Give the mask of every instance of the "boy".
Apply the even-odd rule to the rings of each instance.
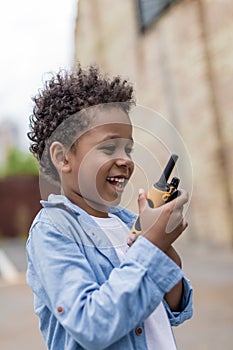
[[[98,69],[91,65],[86,71],[80,67],[73,73],[60,73],[49,81],[42,92],[34,99],[35,103],[29,136],[32,142],[31,150],[39,161],[42,173],[60,183],[61,195],[50,195],[47,201],[42,201],[43,208],[36,217],[31,227],[27,245],[28,268],[27,280],[34,293],[35,300],[34,305],[36,314],[40,317],[40,328],[48,348],[52,350],[97,349],[127,350],[148,349],[172,350],[176,348],[171,326],[179,324],[192,316],[192,289],[181,269],[181,261],[172,244],[187,226],[182,214],[183,206],[188,200],[187,192],[182,191],[179,197],[159,208],[153,209],[148,206],[144,190],[140,190],[138,203],[143,234],[137,240],[131,239],[130,230],[136,218],[135,214],[119,206],[123,191],[133,172],[134,166],[131,156],[133,146],[132,127],[128,114],[131,105],[135,103],[131,85],[118,77],[111,79],[101,75]],[[166,234],[168,223],[173,231]],[[127,250],[127,238],[130,246]]]

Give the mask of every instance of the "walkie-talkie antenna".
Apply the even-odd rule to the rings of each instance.
[[[164,189],[166,186],[168,180],[173,169],[175,165],[177,160],[178,160],[178,155],[174,154],[172,154],[161,176],[158,182],[156,182],[156,186],[162,189]]]

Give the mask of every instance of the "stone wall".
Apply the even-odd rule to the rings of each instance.
[[[134,83],[137,94],[137,102],[158,111],[178,129],[190,153],[193,170],[193,190],[191,204],[189,211],[192,229],[191,235],[194,239],[225,246],[233,243],[232,201],[233,193],[231,182],[231,176],[233,169],[233,116],[232,80],[233,66],[233,2],[229,0],[190,0],[180,1],[163,14],[159,20],[143,35],[138,32],[136,2],[132,0],[111,1],[107,0],[79,0],[79,12],[76,29],[76,54],[75,61],[79,60],[84,66],[93,63],[98,63],[103,70],[111,74],[119,74],[127,77]]]

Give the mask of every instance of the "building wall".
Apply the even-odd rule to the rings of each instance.
[[[118,74],[128,77],[135,85],[138,103],[158,111],[178,129],[189,151],[193,169],[193,192],[189,211],[192,229],[190,236],[197,240],[226,246],[232,244],[233,240],[232,204],[233,192],[231,184],[231,176],[233,169],[233,141],[232,137],[233,127],[233,110],[232,87],[233,57],[233,2],[229,0],[220,1],[216,0],[183,0],[173,6],[143,35],[138,32],[135,0],[120,0],[116,1],[102,0],[79,0],[79,12],[76,29],[76,52],[75,61],[79,61],[85,66],[91,63],[98,63],[103,70],[111,74]]]
[[[1,202],[0,225],[0,239],[7,237],[15,238],[16,237],[26,238],[33,220],[36,215],[41,208],[40,201],[41,197],[40,196],[39,180],[38,176],[31,176],[26,175],[22,176],[17,176],[0,179],[0,194]]]

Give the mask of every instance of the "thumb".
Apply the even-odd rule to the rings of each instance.
[[[139,211],[139,215],[143,212],[146,206],[148,205],[145,191],[143,190],[145,189],[139,189],[138,204]]]

